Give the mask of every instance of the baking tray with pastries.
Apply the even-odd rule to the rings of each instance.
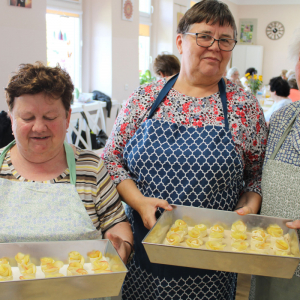
[[[291,278],[300,261],[298,236],[296,230],[287,228],[284,224],[291,220],[257,215],[251,215],[241,216],[234,212],[174,205],[172,211],[165,211],[160,217],[143,241],[144,247],[151,262],[163,264],[241,273],[286,278]]]
[[[80,240],[75,241],[16,243],[4,243],[0,244],[0,299],[72,299],[95,298],[114,296],[118,295],[126,275],[127,271],[126,267],[109,240]]]

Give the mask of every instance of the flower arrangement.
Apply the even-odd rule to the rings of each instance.
[[[257,76],[255,73],[252,77],[249,72],[244,76],[247,78],[247,82],[249,87],[251,90],[252,94],[256,96],[257,91],[259,90],[263,82],[263,78],[262,75]]]

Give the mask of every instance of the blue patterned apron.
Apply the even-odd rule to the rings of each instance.
[[[218,83],[224,114],[224,126],[207,125],[201,128],[175,124],[163,119],[152,119],[157,108],[173,86],[177,79],[178,75],[167,82],[152,107],[148,118],[140,127],[132,138],[127,144],[124,151],[124,158],[131,175],[137,186],[144,196],[158,198],[167,200],[170,204],[174,204],[232,211],[237,204],[243,185],[243,169],[242,162],[234,144],[228,124],[227,111],[226,87],[223,79]],[[188,299],[235,299],[236,274],[217,271],[204,270],[155,264],[151,264],[141,242],[148,232],[144,226],[141,218],[135,210],[127,205],[126,212],[131,223],[134,235],[134,241],[136,249],[135,256],[129,266],[129,270],[123,288],[123,299],[137,300]],[[160,215],[159,210],[156,217]]]

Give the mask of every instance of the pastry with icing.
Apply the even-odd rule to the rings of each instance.
[[[231,234],[231,238],[235,241],[242,241],[247,240],[247,234],[245,232],[237,231],[232,231]]]
[[[11,267],[9,264],[5,264],[4,263],[0,264],[0,281],[8,281],[13,279]]]
[[[237,241],[236,241],[231,244],[232,250],[232,251],[237,252],[247,252],[249,244],[249,243],[245,241],[239,241],[241,240]]]
[[[210,228],[211,233],[212,232],[223,233],[224,235],[224,227],[220,225],[217,224],[213,226]]]
[[[87,256],[89,257],[91,264],[94,260],[98,259],[101,259],[102,258],[102,254],[101,251],[97,250],[93,250],[93,251],[87,253]]]
[[[43,265],[43,269],[42,270],[46,277],[48,275],[53,275],[58,274],[60,269],[64,266],[64,263],[61,261],[56,261],[53,263],[48,263],[45,265]]]
[[[253,245],[253,250],[256,250],[258,253],[263,254],[269,254],[270,252],[270,243],[257,243]]]
[[[199,230],[201,234],[200,235],[201,238],[205,237],[206,235],[207,237],[207,226],[203,224],[199,224],[195,225],[195,228]]]
[[[35,264],[31,263],[25,264],[21,263],[19,267],[19,269],[25,280],[26,279],[32,279],[32,277],[35,278],[36,274],[36,268]]]
[[[79,252],[75,251],[72,251],[68,254],[69,258],[69,263],[77,262],[83,265],[85,261],[84,258]]]
[[[245,233],[247,229],[247,228],[246,224],[243,221],[239,220],[237,221],[232,224],[231,231],[236,231]]]
[[[108,262],[104,260],[96,259],[98,260],[93,261],[92,264],[93,269],[91,270],[93,270],[95,274],[103,273],[107,273],[112,271],[111,270]]]
[[[217,241],[222,242],[222,240],[224,237],[224,233],[220,232],[210,232],[209,237],[209,241]]]
[[[171,232],[170,231],[167,235],[166,240],[166,244],[168,245],[172,245],[174,246],[179,245],[179,244],[182,240],[182,236],[177,233]]]
[[[68,276],[81,275],[85,275],[89,273],[84,269],[82,264],[78,262],[71,262],[68,267],[67,270],[67,274]]]
[[[226,248],[226,244],[222,243],[223,242],[213,241],[208,241],[207,243],[206,241],[206,245],[205,243],[207,249],[212,250],[223,250],[224,248],[225,246]]]
[[[191,237],[191,238],[186,239],[186,241],[185,241],[188,247],[195,248],[199,248],[202,244],[203,246],[203,241],[200,239]]]

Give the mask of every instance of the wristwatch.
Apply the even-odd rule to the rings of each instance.
[[[130,263],[133,258],[135,251],[134,250],[134,246],[128,241],[124,240],[125,243],[129,244],[131,248],[131,252],[127,260],[126,264]]]

